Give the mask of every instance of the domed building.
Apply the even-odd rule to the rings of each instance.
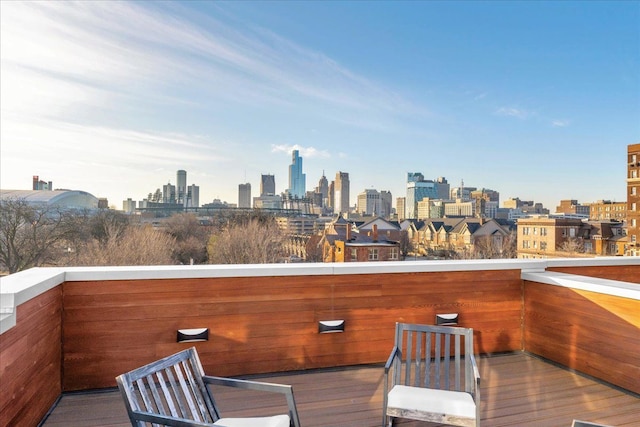
[[[75,190],[0,190],[0,201],[11,200],[22,200],[31,205],[38,206],[53,206],[65,209],[88,209],[90,210],[98,208],[98,198],[87,192]]]

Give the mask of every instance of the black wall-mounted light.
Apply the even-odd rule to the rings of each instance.
[[[331,333],[344,332],[345,326],[345,320],[327,320],[323,321],[318,321],[318,333]]]
[[[196,328],[194,329],[181,329],[177,331],[177,343],[193,342],[208,341],[209,337],[209,328]]]
[[[457,325],[458,324],[459,314],[457,313],[449,313],[445,314],[436,314],[436,325],[449,326]]]

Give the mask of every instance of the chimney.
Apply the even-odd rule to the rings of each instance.
[[[376,242],[378,241],[378,229],[376,224],[373,224],[373,229],[372,227],[373,233],[373,241]]]
[[[349,223],[347,223],[346,228],[346,241],[350,241],[351,239],[351,224]]]

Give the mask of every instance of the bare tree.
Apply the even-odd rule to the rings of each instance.
[[[108,266],[137,265],[168,265],[173,264],[172,249],[175,239],[162,230],[158,230],[149,225],[141,226],[130,226],[124,229],[112,224],[105,229],[106,234],[103,240],[94,239],[88,243],[76,253],[74,264],[79,265]]]
[[[511,233],[500,237],[492,235],[481,236],[474,239],[474,252],[469,254],[469,257],[477,259],[489,259],[512,258],[516,258],[517,254],[517,235],[513,231]]]
[[[561,243],[557,248],[561,252],[569,254],[581,254],[585,252],[583,240],[575,237],[571,237]]]
[[[196,216],[191,213],[181,213],[171,216],[166,222],[166,230],[175,240],[175,247],[173,253],[174,258],[177,263],[184,264],[188,264],[192,263],[199,264],[206,263],[208,259],[207,248],[207,244],[211,231],[211,227],[202,225]]]
[[[407,231],[408,230],[402,230],[400,236],[399,243],[400,253],[403,260],[409,255],[407,254],[414,252],[415,248],[413,243]]]
[[[65,225],[65,221],[70,215],[55,207],[49,206],[32,206],[22,199],[8,199],[0,202],[0,265],[10,273],[14,273],[29,268],[47,264],[54,258],[56,245],[63,241],[67,235],[68,229]]]
[[[279,262],[283,256],[286,236],[282,232],[274,220],[266,221],[258,219],[253,219],[246,223],[237,223],[231,224],[221,231],[211,236],[208,246],[209,262],[215,264],[239,264],[262,263],[272,263]]]

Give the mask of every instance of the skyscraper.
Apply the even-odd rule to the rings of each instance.
[[[178,170],[177,173],[176,196],[176,203],[184,205],[186,204],[187,192],[187,172],[184,170]]]
[[[275,179],[274,175],[261,175],[260,196],[275,195]]]
[[[306,174],[302,173],[302,159],[299,155],[299,150],[292,150],[292,163],[289,167],[289,194],[294,197],[301,198],[305,198],[306,186]]]
[[[337,172],[334,187],[334,202],[335,200],[334,212],[339,214],[344,213],[348,213],[350,208],[349,178],[349,174],[345,172]]]
[[[322,206],[328,206],[329,186],[328,181],[323,170],[323,174],[319,181],[318,186],[316,190],[316,192],[321,194],[322,200]]]
[[[251,208],[251,183],[246,183],[244,184],[239,184],[239,188],[238,205],[239,208]]]
[[[417,219],[417,203],[426,197],[433,199],[438,199],[438,186],[434,181],[428,180],[424,180],[424,176],[420,173],[407,173],[407,189],[405,218],[412,219]]]
[[[163,186],[162,197],[162,202],[165,203],[170,203],[172,204],[176,202],[176,187],[169,183]]]
[[[185,207],[199,207],[199,186],[193,184],[187,187],[187,196],[186,200]]]

